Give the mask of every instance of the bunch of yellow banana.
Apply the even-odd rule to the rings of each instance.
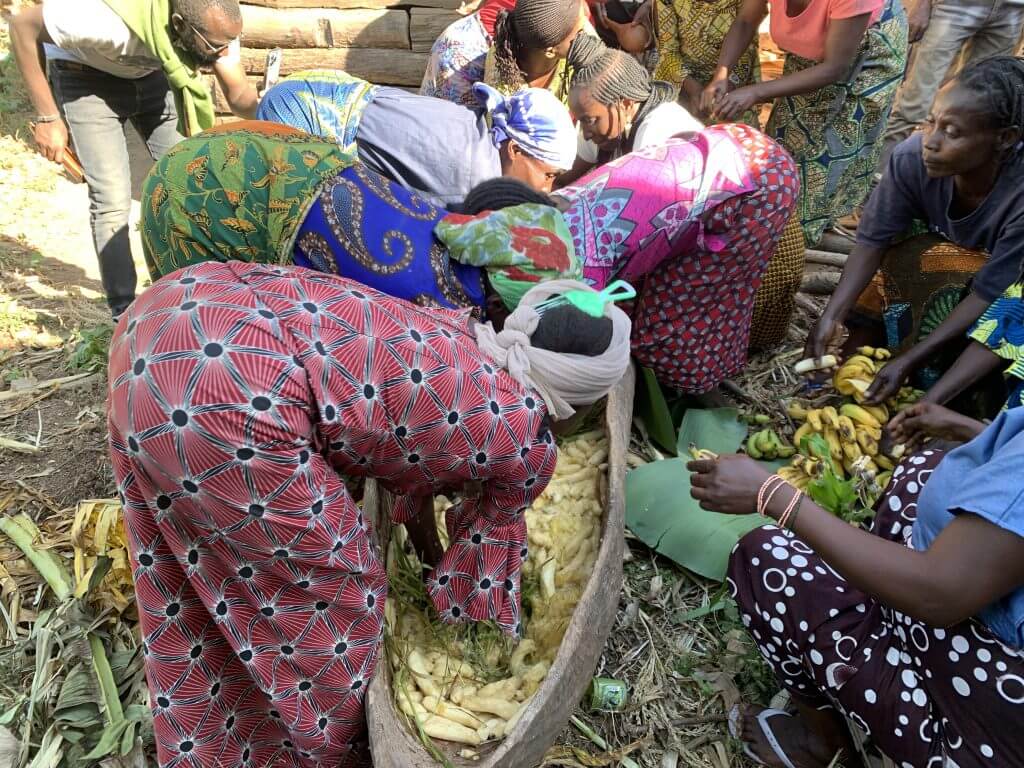
[[[863,402],[864,397],[881,366],[874,357],[859,352],[845,360],[835,373],[833,379],[834,387],[840,394],[851,397],[858,402]],[[863,346],[861,350],[872,349]]]
[[[766,459],[787,458],[793,456],[796,450],[794,446],[784,442],[772,428],[765,428],[749,436],[745,445],[745,453],[753,459]]]
[[[854,463],[863,458],[866,468],[876,472],[881,469],[892,469],[892,461],[881,453],[879,447],[883,426],[888,420],[889,415],[885,406],[866,406],[847,402],[838,408],[831,406],[809,410],[791,404],[787,411],[794,417],[803,411],[804,422],[795,432],[793,440],[798,449],[803,447],[804,438],[814,434],[821,435],[828,445],[830,455],[839,470],[852,475]]]

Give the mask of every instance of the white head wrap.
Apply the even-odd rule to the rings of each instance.
[[[565,106],[548,90],[537,88],[524,88],[507,97],[485,83],[478,83],[473,86],[474,93],[491,118],[491,138],[496,147],[508,140],[513,140],[529,155],[561,170],[570,170],[575,162],[578,142],[577,131]]]
[[[631,323],[628,316],[610,302],[606,304],[604,316],[612,320],[612,339],[604,353],[594,356],[560,353],[533,347],[530,338],[537,327],[541,316],[534,307],[551,296],[573,290],[594,290],[581,282],[570,280],[552,280],[541,283],[525,294],[515,311],[508,316],[500,333],[489,323],[476,324],[476,338],[481,351],[503,368],[519,383],[535,390],[545,402],[549,414],[556,420],[566,419],[575,413],[573,405],[579,406],[592,404],[609,392],[624,374],[629,363]]]

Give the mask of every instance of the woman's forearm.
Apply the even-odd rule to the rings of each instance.
[[[954,363],[932,387],[927,391],[921,400],[938,404],[944,404],[999,367],[1001,358],[984,345],[971,339],[967,347]]]
[[[847,260],[838,284],[826,306],[825,314],[840,322],[844,321],[847,315],[859,297],[868,286],[881,265],[885,249],[873,246],[857,244],[853,249]]]
[[[757,31],[757,26],[753,23],[742,18],[737,18],[731,26],[723,42],[713,79],[725,79],[736,64],[750,43]]]
[[[755,86],[761,101],[766,102],[781,97],[792,96],[814,92],[839,81],[849,68],[849,63],[822,62],[810,68],[772,80],[763,81]]]
[[[934,566],[929,564],[927,553],[910,549],[900,543],[876,536],[847,523],[821,508],[808,497],[804,497],[792,530],[835,570],[855,588],[872,596],[885,605],[933,626],[945,626],[958,619],[951,614],[950,606],[938,584]],[[782,513],[792,493],[779,492],[769,505],[769,516],[776,520]]]

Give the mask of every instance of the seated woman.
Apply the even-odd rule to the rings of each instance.
[[[337,70],[315,70],[296,74],[271,88],[260,101],[258,119],[281,123],[338,143],[344,151],[355,155],[365,166],[413,191],[436,198],[446,204],[460,201],[478,183],[504,174],[518,179],[549,192],[556,178],[572,167],[575,154],[575,128],[566,108],[546,90],[528,88],[507,98],[482,83],[473,87],[479,109],[472,111],[447,101],[412,94],[397,88],[375,86]]]
[[[144,254],[153,279],[197,262],[239,260],[299,265],[357,280],[395,297],[430,306],[483,309],[495,294],[511,309],[527,288],[543,279],[581,274],[564,219],[546,198],[507,179],[495,179],[516,190],[516,197],[500,201],[512,206],[474,217],[453,214],[371,171],[335,145],[274,122],[238,122],[181,141],[156,164],[143,184],[141,231]],[[471,197],[487,202],[488,181]]]
[[[807,246],[818,244],[823,232],[865,200],[872,182],[881,146],[881,138],[906,65],[907,23],[900,0],[745,0],[723,43],[715,73],[702,94],[702,109],[717,120],[735,120],[761,102],[775,102],[765,131],[790,151],[800,168],[801,186],[800,216]],[[771,5],[771,39],[787,53],[783,77],[734,88],[729,78],[754,37]]]
[[[416,307],[348,280],[303,269],[233,262],[200,264],[163,277],[135,301],[117,327],[111,344],[109,407],[110,453],[125,512],[160,765],[355,766],[364,755],[363,699],[377,663],[388,584],[366,522],[342,479],[372,477],[401,498],[391,516],[407,523],[430,570],[426,587],[442,621],[494,621],[510,636],[519,632],[520,572],[527,534],[523,512],[546,487],[557,460],[551,424],[608,393],[629,365],[629,319],[609,303],[602,317],[593,318],[567,304],[539,315],[534,305],[555,294],[585,286],[562,280],[531,290],[507,324],[518,333],[500,334],[460,313]],[[434,493],[467,493],[466,501],[448,511],[449,550],[421,535],[432,527]],[[511,373],[504,360],[529,361],[528,373]]]
[[[1011,285],[1003,295],[991,304],[970,331],[968,345],[954,363],[924,395],[921,401],[942,404],[948,402],[1002,365],[1008,394],[1003,409],[1024,406],[1024,278]]]
[[[633,314],[633,347],[636,360],[654,371],[661,383],[680,392],[703,395],[745,367],[754,297],[796,202],[800,185],[792,159],[778,144],[746,124],[731,124],[708,127],[684,139],[678,138],[628,154],[592,171],[573,185],[555,193],[569,203],[563,211],[586,281],[599,289],[618,277],[633,283],[639,291]]]
[[[791,696],[795,711],[736,709],[731,715],[732,730],[745,744],[747,753],[764,766],[826,767],[842,749],[844,765],[854,755],[844,717],[856,724],[897,766],[1024,766],[1024,745],[1017,726],[1024,722],[1024,502],[1020,478],[1024,477],[1024,408],[1006,411],[988,426],[932,404],[918,404],[893,418],[893,428],[899,440],[911,443],[930,436],[965,442],[948,453],[928,447],[901,462],[877,507],[871,532],[853,527],[824,510],[744,455],[690,463],[692,494],[705,509],[742,515],[757,510],[775,522],[744,535],[731,556],[727,583],[760,652]]]
[[[485,0],[475,12],[450,24],[433,43],[420,91],[421,95],[439,98],[473,108],[477,107],[477,100],[472,91],[472,86],[484,80],[487,55],[493,43],[499,15],[503,12],[512,12],[518,4],[513,0]],[[575,33],[577,21],[573,13],[573,3],[562,0],[529,0],[529,13],[537,19],[537,30],[545,30],[535,38],[529,38],[526,42],[541,50],[553,46]],[[589,14],[589,8],[583,3],[584,13]]]
[[[542,88],[552,93],[559,101],[568,106],[568,94],[571,73],[566,58],[570,45],[577,35],[582,33],[596,36],[596,32],[586,19],[586,3],[582,0],[555,0],[555,9],[550,8],[552,0],[520,0],[512,11],[501,11],[496,22],[494,40],[485,60],[484,82],[506,94],[512,94],[523,88],[530,87]]]
[[[570,109],[579,125],[581,137],[571,178],[576,178],[597,165],[632,151],[663,143],[674,135],[702,130],[704,126],[679,104],[677,88],[665,82],[652,81],[648,73],[635,58],[622,51],[607,48],[599,39],[586,35],[578,35],[569,49],[568,60],[573,73],[569,99]]]
[[[1019,147],[1024,131],[1024,60],[1008,57],[993,57],[966,68],[938,92],[925,129],[899,145],[891,155],[885,175],[866,206],[858,228],[857,242],[837,287],[808,339],[807,352],[818,357],[846,323],[863,325],[864,320],[897,322],[892,313],[864,312],[879,304],[874,296],[881,294],[881,309],[901,310],[904,327],[891,334],[912,344],[882,369],[868,393],[871,402],[888,399],[911,373],[930,362],[938,353],[960,343],[967,330],[1020,274],[1024,239],[1024,198],[1019,194],[1024,180],[1024,155]],[[917,221],[961,248],[929,251],[901,260],[886,255]],[[962,248],[977,252],[967,259]]]
[[[714,77],[720,52],[727,34],[740,12],[743,0],[672,0],[657,3],[656,19],[658,60],[654,73],[655,79],[672,83],[681,89],[681,102],[693,113],[705,117],[701,112],[701,93]],[[760,82],[759,44],[755,34],[729,71],[729,84],[735,89]],[[742,121],[754,127],[760,127],[756,107],[748,110],[742,116]]]

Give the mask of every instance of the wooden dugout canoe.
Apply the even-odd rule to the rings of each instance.
[[[608,396],[605,424],[609,439],[608,492],[602,524],[602,538],[593,572],[576,607],[558,653],[546,677],[512,732],[504,740],[472,749],[480,755],[476,761],[458,757],[465,745],[434,741],[454,768],[527,768],[538,765],[567,722],[573,710],[589,684],[616,615],[622,583],[626,459],[631,429],[634,383],[632,367]],[[369,735],[375,768],[434,768],[439,765],[409,728],[407,718],[397,710],[392,692],[389,665],[383,651],[365,701]],[[374,483],[368,483],[363,506],[370,519],[378,522],[391,501],[382,497]],[[378,535],[386,550],[389,526],[377,524]]]

